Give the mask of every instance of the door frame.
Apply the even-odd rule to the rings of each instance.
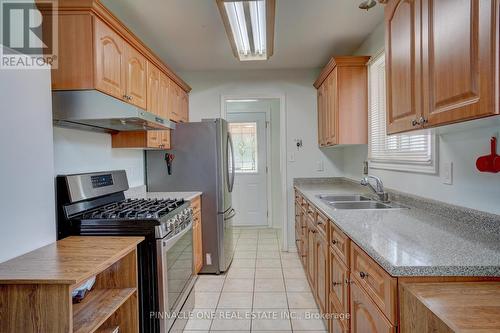
[[[279,99],[280,103],[280,161],[281,183],[281,197],[283,205],[282,210],[282,223],[281,227],[282,231],[282,251],[288,251],[288,207],[287,184],[287,154],[286,109],[286,96],[281,94],[273,95],[262,93],[263,94],[251,95],[232,95],[220,94],[220,112],[221,118],[226,119],[227,117],[227,111],[225,105],[226,100],[238,100],[255,99],[259,100],[266,99]],[[269,205],[269,201],[272,196],[271,189],[270,172],[267,173],[268,201],[268,212],[269,210],[268,225],[270,223],[272,215],[272,205]],[[272,166],[270,156],[269,158],[270,148],[268,147],[268,165]],[[267,130],[269,136],[271,130],[270,125]],[[268,138],[268,145],[269,147],[271,141]]]
[[[269,200],[272,196],[271,172],[272,168],[271,149],[271,126],[267,126],[271,124],[271,111],[269,108],[268,110],[256,111],[248,111],[242,110],[234,113],[265,113],[266,131],[266,184],[267,198],[266,202],[267,226],[272,228],[272,205],[269,204]],[[227,119],[227,110],[225,116]]]

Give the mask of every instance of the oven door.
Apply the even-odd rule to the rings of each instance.
[[[160,319],[160,332],[164,333],[168,332],[176,317],[171,317],[172,313],[179,312],[193,284],[195,276],[193,266],[193,246],[192,221],[189,221],[188,226],[176,235],[168,239],[157,240],[158,262],[158,277],[159,309],[160,313],[164,314],[164,319]]]

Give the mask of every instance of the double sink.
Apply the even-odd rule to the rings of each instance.
[[[397,205],[376,201],[366,196],[358,194],[352,195],[328,195],[318,195],[317,197],[319,198],[333,209],[346,210],[380,210],[399,209],[406,208]]]

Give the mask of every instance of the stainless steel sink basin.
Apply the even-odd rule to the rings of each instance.
[[[318,197],[324,201],[329,202],[327,203],[334,202],[350,202],[367,201],[371,201],[372,199],[363,195],[356,194],[354,195],[319,195]]]
[[[361,201],[357,202],[333,202],[329,203],[330,206],[335,209],[342,209],[346,210],[349,209],[353,210],[374,209],[391,209],[395,208],[391,206],[390,205],[379,202],[373,201]]]

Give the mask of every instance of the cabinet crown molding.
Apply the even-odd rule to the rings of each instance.
[[[313,85],[317,89],[318,89],[334,68],[338,66],[355,66],[366,65],[369,60],[370,60],[371,56],[339,56],[335,57],[332,57],[327,64],[320,73],[320,74],[316,80]]]

